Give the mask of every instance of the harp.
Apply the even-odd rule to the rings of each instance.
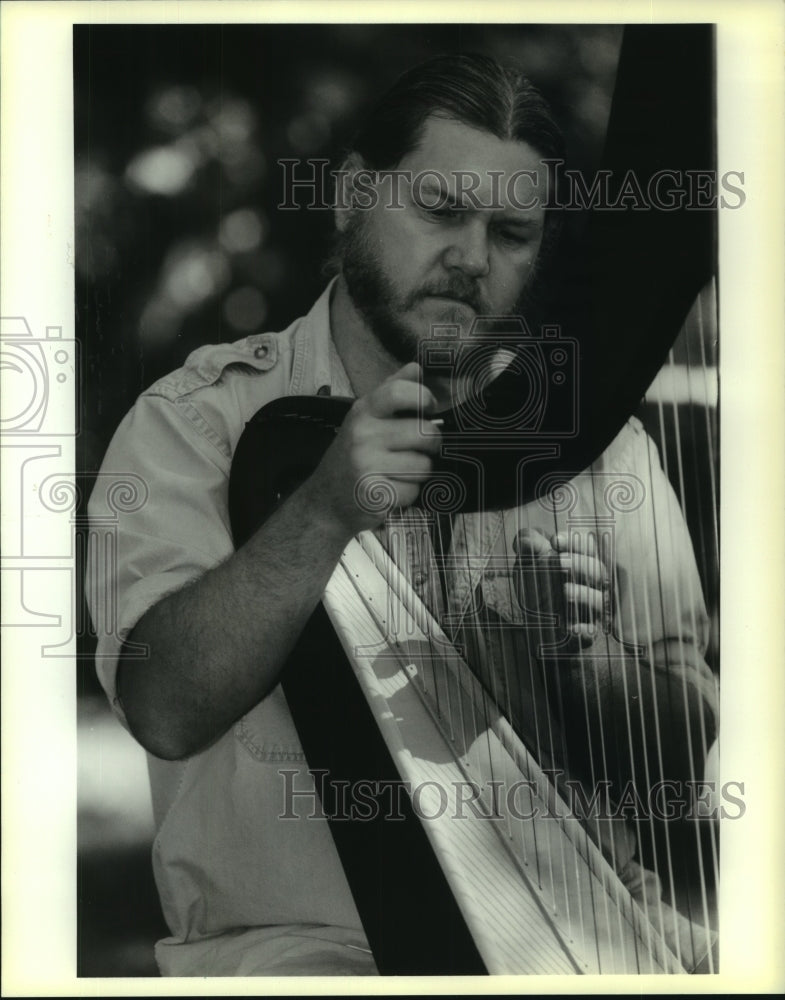
[[[712,821],[678,824],[614,812],[626,779],[645,786],[671,778],[670,759],[681,759],[680,780],[701,782],[713,735],[711,718],[684,678],[690,642],[651,621],[663,612],[661,595],[613,572],[613,520],[596,505],[612,486],[635,490],[622,476],[609,481],[596,462],[646,396],[643,411],[694,538],[709,599],[716,598],[717,545],[714,392],[716,326],[713,215],[684,208],[674,213],[596,213],[586,237],[592,254],[565,259],[560,329],[577,334],[576,375],[581,389],[573,434],[491,436],[471,433],[472,408],[456,407],[443,415],[449,443],[417,509],[389,514],[384,532],[362,534],[347,547],[318,608],[285,668],[282,683],[380,972],[389,974],[677,972],[716,968],[712,925],[717,863],[716,829]],[[704,171],[711,167],[711,30],[694,27],[626,30],[604,164],[612,172],[650,178],[659,170]],[[609,559],[612,599],[644,602],[632,626],[617,629],[607,614],[587,650],[576,650],[548,616],[514,630],[498,605],[451,607],[450,575],[463,578],[476,598],[490,575],[507,611],[527,613],[525,595],[548,598],[552,568],[531,562],[506,534],[505,511],[540,505],[557,530],[582,530]],[[230,515],[238,547],[314,466],[340,426],[351,401],[320,398],[278,400],[250,420],[234,455],[230,485]],[[542,343],[518,329],[519,352],[479,400],[486,426],[501,427],[520,406],[523,377],[545,362]],[[507,555],[500,563],[455,555],[457,544],[491,524]],[[582,475],[595,509],[571,523],[570,490]],[[664,522],[654,524],[655,558],[680,542]],[[604,809],[576,816],[574,795],[598,790]],[[412,552],[431,561],[430,585],[411,575]],[[346,807],[345,792],[363,787],[364,802]],[[689,614],[700,603],[695,594],[679,594]],[[651,652],[656,631],[662,661],[655,671]],[[652,73],[668,52],[669,78]],[[706,459],[706,479],[697,472],[699,455]]]

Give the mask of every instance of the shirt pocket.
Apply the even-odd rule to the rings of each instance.
[[[257,705],[234,725],[234,736],[248,754],[261,763],[276,763],[290,761],[305,761],[305,756],[282,689],[279,684]]]

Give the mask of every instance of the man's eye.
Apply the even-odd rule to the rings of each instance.
[[[530,242],[530,237],[526,234],[516,230],[502,229],[498,231],[499,236],[503,241],[513,245],[524,246]]]
[[[443,206],[439,205],[431,207],[424,205],[420,205],[424,212],[431,217],[439,219],[457,219],[463,214],[461,210],[452,206]]]

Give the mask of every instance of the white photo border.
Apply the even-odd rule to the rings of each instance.
[[[722,777],[744,782],[745,817],[722,826],[720,974],[696,977],[518,977],[436,980],[240,980],[76,979],[76,685],[71,659],[42,658],[40,628],[10,626],[3,630],[2,717],[3,807],[3,996],[69,996],[395,993],[780,992],[785,986],[783,914],[785,856],[780,793],[785,762],[784,592],[785,371],[783,175],[785,171],[784,82],[785,7],[775,0],[733,2],[488,2],[326,2],[110,2],[4,2],[0,8],[2,260],[0,315],[24,318],[35,341],[74,340],[74,261],[72,31],[74,23],[144,23],[315,22],[324,21],[613,23],[716,22],[718,61],[718,170],[743,170],[746,202],[738,211],[720,212],[722,631]],[[26,557],[19,541],[27,508],[18,472],[24,448],[50,448],[67,476],[74,469],[74,397],[65,391],[48,401],[53,422],[34,441],[3,441],[3,607],[17,601],[23,568],[41,570],[52,615],[73,616],[69,536],[51,541],[58,555]]]

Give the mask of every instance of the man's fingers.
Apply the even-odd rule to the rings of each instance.
[[[514,551],[519,555],[542,556],[548,555],[553,551],[551,543],[543,532],[536,528],[526,528],[519,531],[513,542]]]
[[[364,399],[369,412],[378,417],[389,417],[398,413],[407,412],[428,414],[436,410],[436,399],[432,392],[422,382],[422,370],[418,363],[413,362],[406,365],[387,379]]]
[[[597,541],[594,532],[581,533],[577,532],[569,533],[564,531],[553,534],[549,540],[556,551],[564,553],[573,552],[588,555],[598,555]]]
[[[417,382],[422,382],[423,376],[423,372],[419,363],[415,361],[406,363],[403,367],[389,376],[383,381],[388,383],[398,379],[407,380]]]
[[[559,556],[559,563],[562,569],[568,572],[573,581],[597,588],[607,586],[609,578],[608,570],[598,557],[573,553],[561,552]]]
[[[423,482],[429,477],[432,467],[432,462],[428,456],[416,451],[391,451],[381,456],[370,474],[394,479],[406,482]]]
[[[581,584],[567,582],[564,586],[564,592],[565,600],[572,611],[572,621],[594,621],[602,615],[604,607],[604,599],[601,591]]]
[[[428,421],[424,421],[414,418],[399,418],[392,422],[388,422],[385,427],[384,432],[386,446],[391,450],[396,451],[410,450],[426,452],[430,454],[438,453],[442,440],[441,429]]]
[[[434,455],[439,454],[442,438],[440,427],[415,418],[400,417],[391,419],[376,418],[374,422],[367,424],[364,442],[382,452],[398,452],[411,451]]]

